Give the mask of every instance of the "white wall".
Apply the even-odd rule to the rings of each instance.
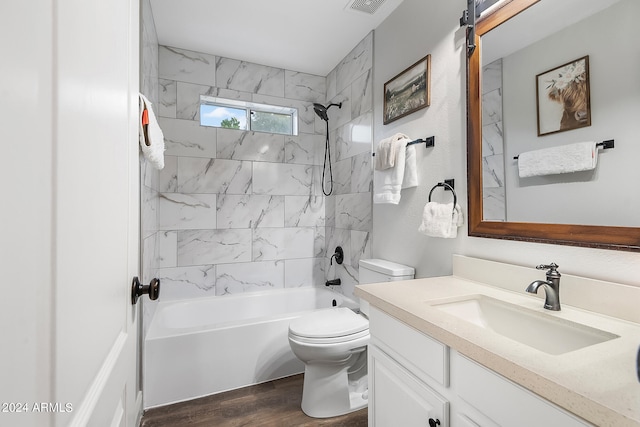
[[[460,206],[466,206],[465,127],[465,62],[463,50],[459,45],[463,40],[464,33],[459,31],[456,24],[466,4],[463,0],[448,2],[429,0],[406,0],[375,30],[374,57],[374,143],[397,132],[402,132],[413,138],[435,136],[435,147],[427,148],[417,145],[418,187],[404,190],[399,205],[374,204],[373,256],[416,266],[416,275],[420,277],[449,274],[451,270],[451,254],[459,251],[460,239],[448,240],[430,238],[418,233],[423,208],[427,201],[429,192],[434,184],[453,177]],[[386,125],[382,125],[383,87],[385,82],[427,54],[431,54],[431,106]],[[452,196],[438,188],[433,195],[433,201],[451,202]]]
[[[640,155],[640,146],[637,142],[637,136],[640,132],[640,81],[637,77],[637,71],[640,67],[640,55],[620,51],[614,47],[617,41],[634,39],[635,18],[640,12],[640,1],[626,0],[504,58],[503,62],[504,102],[505,170],[507,189],[507,218],[511,221],[614,225],[636,227],[640,225],[640,215],[632,214],[640,211],[640,193],[623,184],[640,182],[640,170],[636,163]],[[589,54],[591,105],[591,126],[537,137],[535,75]],[[517,162],[512,158],[521,152],[592,140],[598,141],[615,139],[616,149],[600,151],[597,170],[577,173],[518,179]],[[594,31],[594,28],[607,28],[606,33]]]
[[[374,48],[374,142],[399,131],[414,137],[436,135],[436,147],[429,149],[419,148],[418,162],[420,185],[417,189],[403,190],[400,205],[373,205],[373,257],[385,258],[415,266],[418,278],[452,274],[451,255],[455,253],[522,265],[531,266],[544,262],[557,262],[561,272],[640,286],[640,254],[636,253],[479,238],[466,237],[467,225],[460,229],[457,239],[448,240],[425,237],[417,231],[430,188],[437,182],[447,178],[455,178],[459,202],[466,214],[466,66],[464,51],[459,44],[464,33],[459,31],[458,20],[467,3],[463,0],[445,2],[434,0],[405,0],[391,16],[376,29]],[[431,106],[386,126],[382,125],[382,94],[384,82],[429,52],[432,56]],[[629,55],[622,47],[611,46],[612,50],[619,49],[619,55]]]

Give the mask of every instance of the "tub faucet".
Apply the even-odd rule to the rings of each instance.
[[[560,278],[561,274],[557,271],[558,265],[552,263],[549,265],[539,265],[535,268],[541,270],[545,269],[549,271],[546,272],[546,281],[540,280],[533,281],[526,289],[526,292],[536,294],[540,286],[543,286],[546,294],[544,308],[549,310],[558,311],[561,309],[559,295]]]

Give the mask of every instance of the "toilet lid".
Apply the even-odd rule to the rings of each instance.
[[[369,326],[369,321],[362,316],[355,313],[350,309],[345,307],[338,307],[314,312],[291,321],[289,329],[292,334],[302,337],[317,338],[329,338],[350,335],[367,330]]]

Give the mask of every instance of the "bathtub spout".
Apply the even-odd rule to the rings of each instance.
[[[329,280],[325,282],[325,286],[337,286],[341,285],[341,281],[338,277],[337,279],[331,280]]]

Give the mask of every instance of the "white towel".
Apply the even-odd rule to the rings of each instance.
[[[389,168],[394,167],[399,149],[405,146],[402,142],[404,139],[408,139],[408,137],[400,132],[391,137],[380,140],[376,149],[375,170],[385,170]]]
[[[596,167],[598,154],[596,143],[592,141],[571,144],[555,147],[521,153],[518,158],[518,163],[519,177],[522,178],[536,176],[592,170]]]
[[[457,237],[457,231],[458,227],[462,226],[464,222],[462,211],[459,204],[456,204],[454,210],[453,202],[444,204],[435,202],[429,202],[424,206],[422,222],[418,230],[427,236],[445,238],[453,238]]]
[[[163,132],[160,128],[157,120],[149,101],[143,94],[139,94],[139,141],[141,149],[145,157],[156,169],[161,170],[164,166],[164,153],[165,149]],[[142,122],[143,114],[146,108],[148,115],[148,122],[147,131],[145,137],[144,127]]]
[[[416,145],[411,145],[406,147],[405,156],[405,167],[403,179],[401,188],[404,189],[418,186],[418,182],[416,160]]]
[[[414,146],[405,147],[410,140],[405,134],[404,138],[399,140],[400,147],[397,151],[395,166],[384,170],[374,170],[374,191],[373,202],[379,204],[385,203],[394,204],[398,204],[401,197],[401,189],[418,186],[417,178],[416,155]]]

